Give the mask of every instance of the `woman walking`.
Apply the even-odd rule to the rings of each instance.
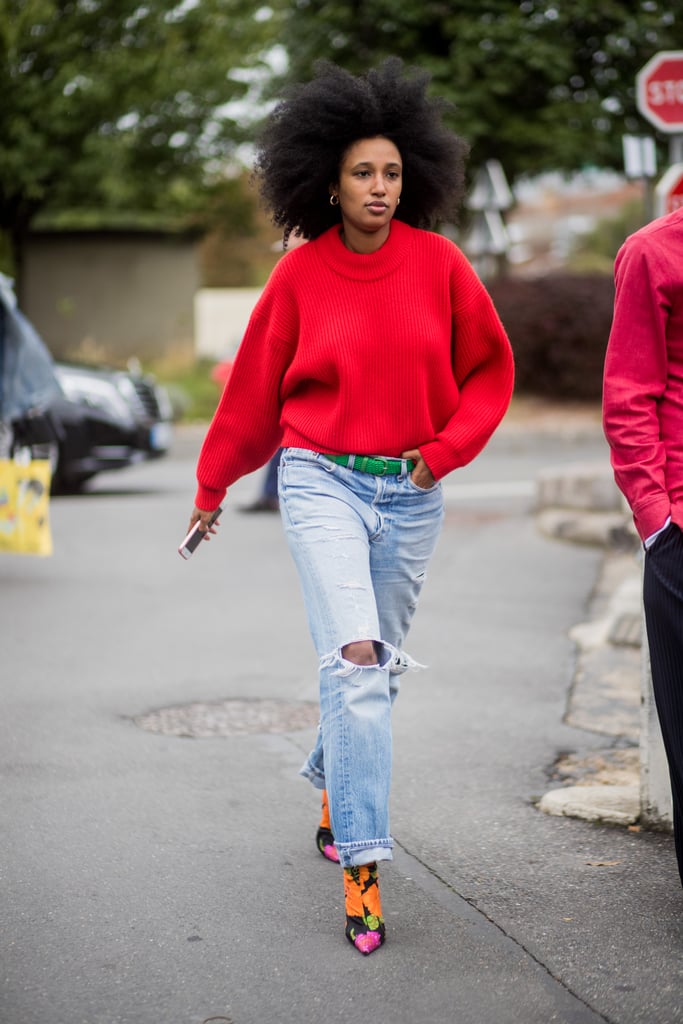
[[[441,104],[427,96],[428,75],[405,72],[400,61],[394,59],[358,78],[333,65],[319,64],[314,81],[291,90],[275,108],[262,135],[256,168],[263,199],[276,224],[309,240],[283,256],[274,270],[253,313],[197,464],[198,489],[191,521],[206,525],[232,483],[264,464],[282,446],[278,496],[285,533],[300,576],[310,631],[319,657],[320,725],[317,742],[301,772],[322,792],[323,813],[315,840],[321,854],[341,864],[346,902],[346,937],[363,954],[374,952],[385,939],[376,863],[392,858],[388,810],[391,769],[391,708],[403,671],[419,667],[402,648],[444,517],[440,479],[473,459],[486,444],[508,407],[513,385],[513,362],[507,337],[486,291],[458,247],[429,229],[440,219],[452,221],[463,197],[466,145],[441,123]]]

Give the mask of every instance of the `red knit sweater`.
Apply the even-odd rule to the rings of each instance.
[[[325,453],[396,456],[418,446],[436,480],[469,461],[483,448],[508,407],[513,385],[513,360],[506,334],[484,287],[459,249],[441,235],[414,229],[396,219],[385,244],[373,255],[352,254],[341,241],[338,226],[285,255],[275,268],[253,312],[199,458],[197,508],[215,509],[234,480],[264,464],[279,445],[305,448]]]
[[[628,238],[618,253],[615,265],[616,289],[614,317],[607,350],[603,403],[605,432],[610,445],[616,480],[633,510],[636,528],[643,540],[662,527],[668,516],[683,529],[683,208],[646,226]]]

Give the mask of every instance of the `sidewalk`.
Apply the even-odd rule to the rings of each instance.
[[[642,650],[641,549],[629,511],[614,482],[607,457],[604,461],[547,469],[537,480],[537,525],[541,533],[560,542],[601,548],[604,552],[600,575],[589,603],[587,621],[578,623],[569,634],[578,652],[564,723],[605,737],[604,748],[583,757],[568,755],[557,760],[552,787],[539,801],[539,808],[548,814],[618,825],[635,826],[641,816],[641,654]],[[516,397],[499,431],[509,436],[533,434],[566,440],[602,436],[600,404],[548,402],[540,398]],[[204,426],[185,431],[196,445],[195,434],[203,435]]]
[[[569,635],[578,653],[564,721],[567,725],[604,737],[604,747],[585,756],[568,755],[557,759],[552,788],[540,798],[538,807],[547,814],[636,828],[641,817],[642,651],[641,550],[629,511],[614,482],[607,456],[604,461],[547,469],[536,481],[537,526],[541,533],[562,543],[601,548],[604,553],[600,574],[589,602],[587,621],[576,624]],[[549,402],[539,398],[516,397],[499,430],[510,437],[533,435],[566,440],[602,437],[600,404]]]

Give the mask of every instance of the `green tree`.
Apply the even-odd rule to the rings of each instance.
[[[577,238],[573,246],[568,261],[568,267],[578,272],[601,272],[611,277],[617,252],[627,236],[639,229],[645,221],[644,204],[642,200],[631,200],[622,207],[616,215],[599,220],[593,229]]]
[[[364,71],[391,53],[431,71],[434,90],[456,104],[451,125],[471,142],[473,167],[490,158],[499,158],[510,178],[551,169],[575,170],[587,164],[622,168],[621,134],[653,131],[635,110],[635,75],[648,58],[662,49],[683,49],[683,16],[673,3],[656,0],[599,0],[422,0],[296,0],[285,17],[282,39],[290,55],[289,79],[309,79],[315,59],[327,58],[355,73]]]
[[[267,72],[264,54],[272,44],[277,21],[268,7],[259,9],[249,0],[73,0],[0,0],[0,229],[10,238],[18,274],[22,240],[39,211],[57,211],[72,207],[114,211],[143,211],[147,216],[197,213],[208,185],[217,178],[247,132],[234,111],[234,103],[247,95],[252,81]]]

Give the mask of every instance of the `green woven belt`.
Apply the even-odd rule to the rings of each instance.
[[[362,472],[378,476],[389,475],[398,475],[405,471],[411,472],[415,466],[415,462],[411,460],[404,460],[396,458],[375,457],[356,455],[333,455],[325,454],[324,457],[337,464]]]

